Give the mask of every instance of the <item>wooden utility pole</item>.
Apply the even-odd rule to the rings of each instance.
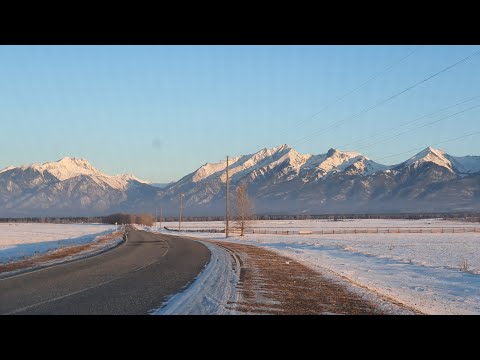
[[[160,231],[162,228],[162,216],[163,216],[162,212],[162,208],[160,208]]]
[[[179,225],[179,233],[181,230],[181,226],[182,214],[182,210],[183,202],[182,204],[183,196],[185,194],[181,193],[179,194],[180,198],[180,208]]]
[[[228,238],[229,234],[229,174],[228,170],[229,164],[229,158],[227,155],[226,160],[226,217],[226,229],[225,227],[226,238]]]

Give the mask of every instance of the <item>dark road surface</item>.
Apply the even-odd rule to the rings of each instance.
[[[0,314],[147,314],[150,310],[160,307],[168,296],[179,292],[200,273],[209,260],[210,252],[204,245],[184,238],[147,233],[129,228],[128,233],[128,241],[114,250],[86,259],[0,280]]]

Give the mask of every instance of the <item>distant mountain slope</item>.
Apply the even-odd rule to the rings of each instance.
[[[398,165],[386,166],[375,162],[359,153],[331,149],[320,155],[302,154],[285,144],[270,149],[266,148],[251,154],[230,157],[229,170],[232,191],[242,182],[247,183],[249,195],[255,200],[257,213],[304,213],[435,211],[466,210],[480,210],[480,156],[455,157],[430,147]],[[112,176],[104,174],[83,159],[65,158],[53,163],[6,168],[0,171],[0,216],[95,215],[119,211],[152,212],[161,207],[166,215],[178,215],[179,197],[182,193],[186,215],[220,215],[224,212],[225,190],[225,161],[204,164],[178,181],[161,186],[142,181],[130,175]]]
[[[130,192],[139,186],[148,186],[145,182],[130,175],[109,176],[99,171],[86,160],[66,157],[56,162],[47,163],[40,165],[32,165],[6,168],[0,171],[0,216],[47,215],[63,215],[67,216],[79,214],[84,215],[104,213],[126,201]]]
[[[402,163],[392,166],[379,164],[356,152],[348,152],[332,149],[321,155],[301,154],[286,144],[269,149],[263,149],[253,154],[231,157],[229,167],[232,189],[241,182],[246,182],[251,196],[255,199],[257,212],[262,213],[286,213],[375,212],[428,211],[432,210],[449,211],[449,206],[463,210],[479,209],[477,193],[480,188],[480,182],[475,191],[475,179],[479,177],[480,165],[480,156],[453,157],[440,150],[429,147]],[[191,213],[197,215],[213,213],[222,214],[225,196],[225,160],[218,163],[207,163],[170,186],[160,193],[157,200],[165,206],[178,207],[180,192],[184,197],[184,202]],[[468,185],[468,190],[461,192],[461,187]]]

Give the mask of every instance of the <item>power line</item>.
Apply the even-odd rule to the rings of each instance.
[[[382,140],[375,143],[364,146],[357,149],[357,151],[368,148],[372,147],[398,137],[403,135],[425,127],[439,122],[474,109],[480,107],[480,104],[479,104],[450,115],[444,117],[425,124],[398,134]]]
[[[480,96],[476,96],[465,100],[464,100],[455,104],[428,114],[400,124],[397,126],[374,134],[357,140],[346,144],[341,145],[339,148],[345,148],[352,145],[357,144],[365,140],[367,140],[389,132],[418,121],[431,116],[442,112],[455,107],[471,101],[475,99],[480,98]]]
[[[382,75],[390,70],[397,65],[403,62],[412,55],[419,50],[420,47],[417,48],[410,52],[405,56],[400,59],[394,63],[368,79],[360,85],[353,89],[336,98],[336,99],[331,102],[326,104],[323,108],[316,113],[310,117],[299,122],[296,126],[300,126],[304,124],[309,120],[312,120],[328,108],[344,99],[348,96],[357,91],[369,83]],[[287,132],[291,128],[289,127],[281,131],[280,136]]]
[[[435,146],[454,141],[478,134],[480,134],[480,130],[475,132],[471,133],[454,138],[450,139],[430,145],[431,146]],[[425,148],[423,147],[416,147],[418,148],[411,149],[407,151],[400,153],[379,158],[375,159],[377,160],[381,160],[397,156],[403,155],[409,153],[413,151],[423,150]]]
[[[302,143],[309,139],[314,137],[318,135],[321,135],[341,125],[347,121],[357,117],[363,115],[376,108],[411,90],[420,85],[451,69],[465,62],[476,55],[480,54],[480,51],[478,51],[460,60],[455,63],[450,65],[428,77],[387,98],[356,114],[350,116],[324,129],[302,138],[296,141]]]

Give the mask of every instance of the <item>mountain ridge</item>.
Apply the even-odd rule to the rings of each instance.
[[[232,190],[241,183],[246,183],[250,194],[255,200],[259,212],[265,213],[278,211],[299,213],[328,212],[426,210],[453,207],[466,209],[479,208],[480,192],[480,156],[453,157],[441,150],[428,147],[406,160],[396,165],[382,165],[357,152],[340,150],[331,148],[324,154],[301,154],[286,143],[272,148],[263,148],[251,154],[230,157],[229,168]],[[175,182],[159,187],[130,175],[107,175],[96,168],[86,159],[65,157],[55,162],[47,162],[40,165],[8,166],[0,171],[0,216],[16,216],[37,214],[105,214],[115,211],[153,211],[160,207],[165,208],[165,214],[178,212],[179,194],[184,194],[184,203],[189,212],[196,215],[221,214],[224,206],[226,161],[204,164]]]

